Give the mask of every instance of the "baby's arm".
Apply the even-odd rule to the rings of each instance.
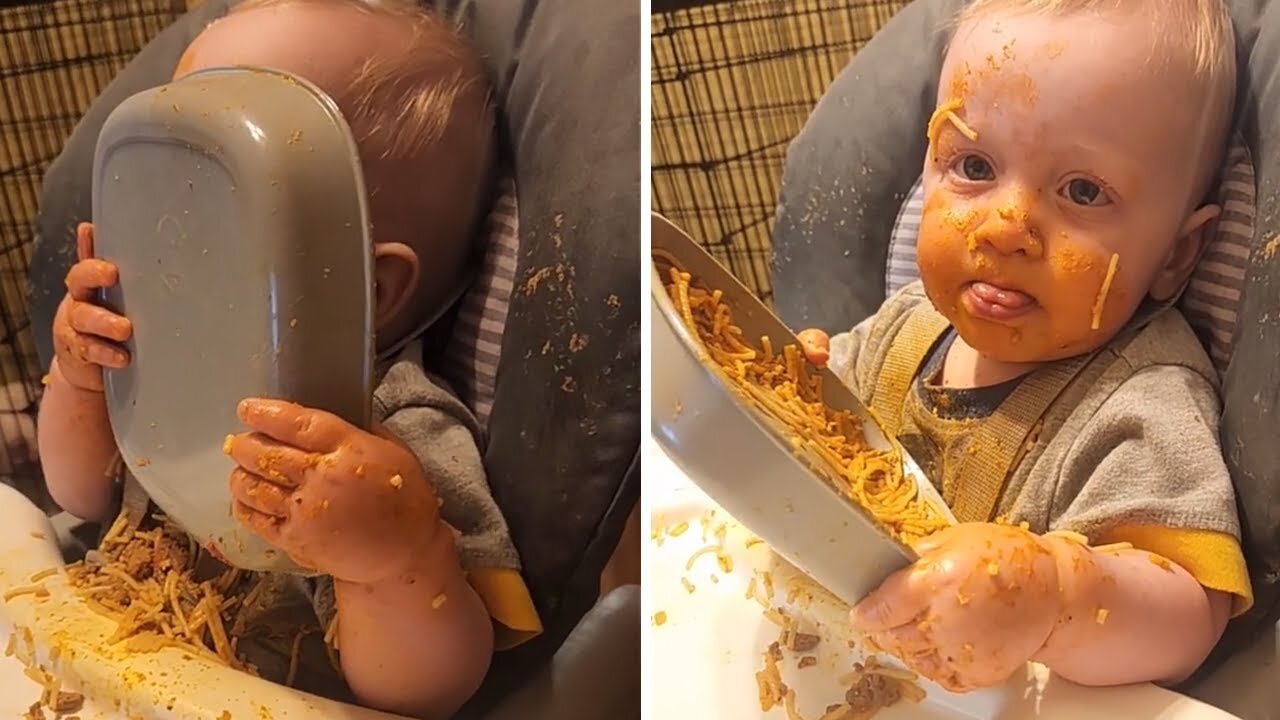
[[[107,472],[118,450],[109,423],[103,387],[102,367],[123,368],[129,363],[128,354],[116,344],[128,340],[133,331],[129,320],[95,304],[97,291],[116,285],[119,271],[113,265],[93,257],[93,227],[86,222],[77,226],[77,262],[66,275],[67,292],[56,313],[52,330],[56,352],[39,411],[37,441],[46,484],[54,501],[71,514],[86,520],[102,521],[109,512],[114,484]]]
[[[110,509],[114,484],[108,472],[117,450],[109,422],[104,393],[100,391],[81,389],[67,380],[55,359],[50,370],[48,383],[39,408],[37,431],[38,447],[46,483],[52,498],[59,506],[71,514],[82,519],[96,522],[104,520]]]
[[[235,518],[303,565],[331,577],[337,607],[324,601],[324,587],[317,588],[316,610],[326,630],[336,621],[337,648],[348,685],[362,704],[422,718],[451,717],[480,686],[496,643],[541,630],[505,522],[488,488],[477,443],[480,431],[474,418],[458,400],[428,378],[420,366],[421,349],[406,350],[386,374],[373,399],[375,426],[369,433],[330,413],[278,400],[251,397],[239,403],[238,414],[247,431],[228,436],[223,447],[236,464],[229,477]]]
[[[519,621],[494,615],[468,579],[487,578],[506,573],[517,579],[519,563],[502,516],[490,493],[478,445],[479,425],[464,405],[413,361],[400,360],[391,368],[375,395],[375,414],[383,419],[384,433],[412,451],[440,500],[443,527],[416,566],[416,575],[402,581],[366,586],[340,582],[335,584],[340,650],[344,673],[352,689],[368,704],[396,709],[421,717],[449,717],[476,692],[487,670],[495,647],[495,618],[518,630]]]
[[[436,542],[422,556],[416,568],[405,576],[369,585],[336,581],[334,589],[338,615],[337,635],[343,673],[353,692],[363,704],[421,718],[449,718],[474,694],[488,669],[493,649],[493,626],[483,603],[462,572],[450,533],[438,532]]]
[[[1064,677],[1088,686],[1141,682],[1179,682],[1196,669],[1217,642],[1232,611],[1242,611],[1252,598],[1239,540],[1232,487],[1217,442],[1217,401],[1207,380],[1180,367],[1154,367],[1137,373],[1109,396],[1072,438],[1066,459],[1052,471],[1057,498],[1050,528],[1084,532],[1096,547],[1127,541],[1138,550],[1089,549],[1070,536],[1053,533],[1039,536],[1019,528],[989,523],[970,523],[946,529],[917,544],[920,561],[890,578],[854,610],[853,622],[877,644],[949,688],[962,690],[1001,684],[1028,660],[1039,660]]]
[[[1234,493],[1218,439],[1219,401],[1213,388],[1202,376],[1181,367],[1159,366],[1140,371],[1118,388],[1094,414],[1064,464],[1059,492],[1070,492],[1071,503],[1053,525],[1087,533],[1096,544],[1128,542],[1138,549],[1111,553],[1090,553],[1091,562],[1074,562],[1079,550],[1067,551],[1062,562],[1078,572],[1066,575],[1065,597],[1073,611],[1085,611],[1084,604],[1094,603],[1108,611],[1102,626],[1076,613],[1056,631],[1042,652],[1047,665],[1075,681],[1090,684],[1110,684],[1135,680],[1179,682],[1196,669],[1220,637],[1230,616],[1252,602],[1251,590],[1241,547]]]
[[[1034,659],[1044,664],[1063,677],[1083,685],[1112,685],[1146,681],[1176,683],[1186,678],[1204,661],[1224,630],[1232,608],[1232,595],[1204,588],[1186,569],[1145,551],[1095,552],[1061,537],[1049,537],[1044,540],[1052,548],[1058,567],[1058,575],[1064,603],[1060,621]]]

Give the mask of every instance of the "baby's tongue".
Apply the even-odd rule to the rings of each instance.
[[[974,294],[983,301],[1010,309],[1016,309],[1024,307],[1034,302],[1032,297],[1019,291],[1003,288],[983,282],[974,282],[971,287]]]

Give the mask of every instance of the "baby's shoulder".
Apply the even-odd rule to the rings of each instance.
[[[1214,446],[1220,407],[1216,374],[1202,345],[1180,312],[1171,309],[1160,313],[1134,335],[1115,339],[1059,393],[1044,415],[1038,446],[1045,452],[1041,459],[1056,468],[1081,456],[1080,471],[1085,473],[1115,446],[1171,443],[1187,446],[1203,438],[1206,451],[1218,452]],[[1195,433],[1186,424],[1193,421],[1204,428],[1205,433]]]
[[[1091,428],[1104,427],[1123,430],[1139,419],[1145,425],[1180,417],[1183,410],[1198,408],[1201,412],[1216,415],[1218,403],[1218,377],[1202,343],[1178,309],[1162,311],[1134,334],[1116,337],[1071,381],[1051,407],[1049,414],[1067,426],[1076,425],[1070,435],[1087,434]]]
[[[929,305],[930,301],[924,289],[923,283],[918,280],[912,282],[890,295],[877,311],[873,319],[876,324],[888,326],[897,324],[902,322],[920,307]]]
[[[889,296],[873,316],[864,321],[862,328],[865,333],[867,349],[876,355],[888,353],[897,347],[898,336],[912,315],[923,308],[932,308],[921,281],[914,281]]]
[[[1188,372],[1200,376],[1216,390],[1218,382],[1217,374],[1203,344],[1179,309],[1171,308],[1161,312],[1130,339],[1113,341],[1110,350],[1136,374],[1145,369],[1164,366],[1181,368]]]

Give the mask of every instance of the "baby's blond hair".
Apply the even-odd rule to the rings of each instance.
[[[394,18],[411,32],[409,44],[366,58],[347,89],[338,91],[336,97],[358,142],[381,148],[381,158],[411,158],[441,141],[458,112],[471,114],[470,124],[492,124],[493,111],[486,72],[480,60],[456,32],[442,18],[409,0],[244,0],[231,9],[232,14],[250,10],[299,3],[323,3],[350,8],[370,15]],[[471,108],[460,106],[469,96]]]
[[[1060,15],[1092,12],[1096,13],[1119,12],[1142,13],[1148,21],[1158,26],[1152,61],[1179,64],[1193,74],[1209,121],[1205,140],[1210,144],[1212,160],[1207,161],[1200,188],[1203,194],[1216,177],[1217,164],[1225,151],[1234,108],[1237,73],[1234,30],[1228,8],[1223,0],[974,0],[959,13],[956,22],[957,27],[998,15]]]
[[[480,225],[491,198],[496,174],[495,112],[489,75],[480,57],[445,19],[411,0],[241,0],[228,15],[281,7],[327,5],[386,20],[401,32],[389,45],[353,62],[359,63],[343,86],[324,88],[341,110],[359,148],[369,190],[375,242],[393,239],[411,244],[423,260],[416,304],[430,311],[448,298],[457,277],[479,249]]]
[[[292,5],[327,5],[350,9],[374,17],[389,18],[407,32],[408,42],[365,57],[345,88],[325,88],[339,106],[365,161],[396,166],[448,154],[447,171],[454,179],[446,186],[448,213],[432,212],[429,222],[444,233],[442,263],[452,266],[450,249],[471,243],[490,198],[495,174],[494,106],[487,71],[481,59],[446,20],[411,0],[241,0],[228,14]],[[413,216],[387,219],[396,224],[415,224],[423,219]],[[415,204],[409,210],[431,212],[426,206]],[[434,169],[424,165],[424,173]]]

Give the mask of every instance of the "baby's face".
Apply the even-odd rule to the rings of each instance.
[[[939,94],[939,107],[954,107],[959,123],[937,118],[924,170],[925,207],[918,248],[919,266],[928,296],[972,348],[1004,362],[1041,362],[1080,354],[1101,346],[1125,325],[1145,296],[1171,297],[1186,277],[1186,253],[1199,253],[1196,228],[1215,215],[1216,208],[1200,209],[1194,193],[1206,118],[1192,82],[1177,70],[1152,64],[1149,31],[1139,20],[1110,15],[992,18],[961,27],[945,61]]]

